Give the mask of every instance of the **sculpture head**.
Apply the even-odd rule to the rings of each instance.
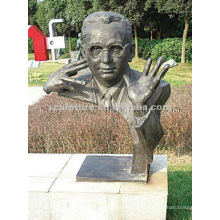
[[[102,84],[106,86],[111,86],[121,80],[123,76],[126,72],[128,68],[128,64],[132,59],[134,55],[134,46],[131,41],[132,39],[132,31],[131,26],[128,20],[123,16],[119,14],[112,12],[108,12],[103,11],[99,12],[96,12],[90,15],[84,20],[82,28],[82,50],[83,56],[87,59],[88,65],[94,77]]]

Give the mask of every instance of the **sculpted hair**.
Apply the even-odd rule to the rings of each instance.
[[[87,32],[87,28],[90,24],[95,23],[100,23],[109,24],[115,22],[119,22],[123,23],[126,27],[127,32],[126,36],[126,40],[127,42],[131,42],[132,36],[132,30],[131,25],[127,18],[126,18],[120,14],[114,12],[100,11],[101,12],[96,12],[87,16],[83,22],[81,33],[82,33],[82,42],[84,43],[86,40]]]

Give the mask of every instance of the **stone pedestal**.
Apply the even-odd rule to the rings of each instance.
[[[154,161],[151,165],[149,183],[119,182],[76,182],[76,175],[87,155],[83,154],[29,154],[29,220],[88,220],[94,219],[95,220],[162,220],[166,220],[166,214],[168,187],[167,182],[167,157],[163,155],[154,155]],[[119,157],[132,155],[117,155]],[[104,155],[111,157],[112,155]]]

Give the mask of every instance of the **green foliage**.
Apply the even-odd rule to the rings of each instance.
[[[91,1],[85,0],[77,1],[79,0],[68,0],[66,4],[65,17],[65,21],[71,29],[71,30],[75,30],[76,32],[80,32],[81,30],[82,25],[83,21],[89,14],[90,11],[92,7],[92,5]]]
[[[160,56],[165,56],[167,60],[172,59],[173,59],[177,62],[180,62],[181,60],[181,59],[182,39],[177,38],[169,39],[170,38],[162,40],[160,43],[158,43],[152,50],[151,57],[154,61],[155,60]],[[188,62],[192,62],[192,40],[188,40],[186,44],[186,61]]]
[[[76,50],[77,40],[79,38],[71,38],[71,49],[72,51]],[[66,38],[66,48],[62,49],[62,52],[65,54],[69,53],[69,38]]]
[[[36,21],[39,27],[44,33],[48,35],[49,31],[48,29],[48,25],[50,20],[53,19],[65,18],[66,2],[68,1],[64,0],[45,0],[43,1],[38,3],[38,8],[36,14]],[[71,29],[70,28],[67,23],[64,24],[56,24],[55,29],[57,31],[60,33],[65,33],[67,29]]]
[[[38,3],[38,8],[36,14],[36,21],[38,25],[38,26],[43,32],[43,33],[48,35],[49,31],[48,29],[48,25],[49,19],[47,17],[48,12],[45,4],[45,1],[41,2]]]
[[[163,40],[157,40],[155,39],[151,40],[147,39],[143,39],[139,38],[138,40],[138,44],[139,56],[144,59],[146,59],[151,56],[153,48],[159,43]]]
[[[34,52],[33,49],[33,41],[30,37],[28,40],[28,52],[29,54]]]
[[[28,0],[28,24],[33,25],[35,24],[35,14],[37,10],[37,0]]]
[[[80,1],[78,0],[43,0],[45,1],[39,3],[38,5],[38,9],[36,15],[36,20],[38,25],[42,31],[46,34],[48,34],[48,24],[51,19],[62,18],[66,21],[64,23],[56,24],[56,30],[58,34],[68,34],[68,35],[73,31],[79,32],[81,29],[82,23],[85,18],[89,13],[89,12],[92,7],[91,1],[85,0]]]
[[[152,6],[152,4],[156,6],[154,7],[157,8],[159,13],[165,13],[170,15],[171,16],[178,15],[181,17],[185,17],[189,19],[191,19],[192,15],[192,0],[154,0],[147,0],[145,4],[145,9]]]
[[[169,38],[158,40],[154,39],[152,40],[139,38],[138,45],[139,43],[139,54],[141,58],[146,59],[150,57],[155,61],[158,57],[162,55],[166,57],[166,60],[173,59],[177,62],[180,62],[181,58],[182,38]],[[192,39],[188,39],[186,45],[186,61],[188,62],[192,62]]]

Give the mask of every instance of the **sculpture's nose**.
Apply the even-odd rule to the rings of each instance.
[[[108,50],[103,50],[101,58],[101,61],[106,64],[111,62],[111,59],[110,54]]]

